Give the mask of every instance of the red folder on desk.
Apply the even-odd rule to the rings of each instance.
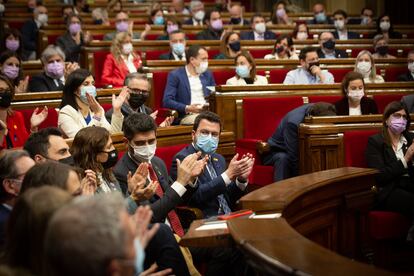
[[[228,214],[218,216],[217,218],[220,220],[228,220],[234,218],[245,216],[248,216],[254,213],[253,212],[252,210],[239,210],[241,211],[232,212]]]

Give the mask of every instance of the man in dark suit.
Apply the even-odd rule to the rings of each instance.
[[[397,80],[400,81],[414,81],[414,50],[412,50],[408,53],[407,58],[407,64],[408,72],[399,76],[398,76]],[[410,112],[411,114],[411,111]]]
[[[15,204],[20,191],[22,182],[25,175],[30,168],[36,163],[32,160],[27,152],[22,150],[4,150],[0,158],[0,233],[0,248],[4,246],[5,238],[5,227],[10,214]]]
[[[321,3],[316,3],[313,7],[314,18],[306,23],[309,24],[327,24],[332,25],[333,23],[332,19],[326,15],[326,13],[324,5]]]
[[[73,71],[79,68],[79,65],[76,63],[68,63],[65,67],[65,55],[59,46],[50,45],[42,52],[41,59],[43,66],[44,73],[35,76],[29,81],[28,92],[33,92],[62,91],[64,86],[65,79],[65,75],[69,75]]]
[[[319,37],[319,43],[320,47],[317,52],[320,59],[321,58],[335,59],[338,58],[346,58],[348,57],[347,53],[343,50],[337,49],[335,47],[335,40],[333,34],[329,32],[322,32],[320,36]]]
[[[23,60],[35,60],[36,56],[38,36],[39,29],[43,26],[47,25],[48,18],[47,14],[48,12],[45,6],[37,6],[33,12],[33,18],[25,22],[21,29],[23,46]]]
[[[179,119],[181,124],[193,124],[195,118],[205,107],[207,103],[205,97],[210,96],[210,91],[207,87],[216,85],[212,74],[208,69],[208,54],[207,49],[199,45],[191,45],[186,52],[187,62],[186,66],[171,71],[168,75],[166,87],[164,92],[163,103],[164,107],[176,110],[179,112]]]
[[[312,116],[332,116],[336,115],[335,108],[332,104],[321,102],[319,103],[311,104],[307,104],[294,109],[285,115],[270,138],[268,139],[268,143],[270,146],[270,151],[263,156],[263,163],[266,165],[272,165],[275,167],[274,174],[274,181],[278,181],[292,177],[297,176],[299,172],[299,152],[298,148],[299,146],[298,127],[304,120],[305,116],[309,115]]]
[[[204,5],[202,2],[202,1],[195,0],[190,2],[190,8],[192,17],[186,20],[185,20],[183,24],[185,25],[202,26],[204,22],[205,12]]]
[[[227,168],[224,157],[216,152],[219,141],[219,137],[221,130],[221,121],[219,116],[213,112],[205,111],[200,114],[196,119],[193,126],[192,138],[193,142],[178,153],[173,159],[172,167],[170,171],[173,179],[177,178],[177,164],[176,160],[182,160],[200,150],[204,156],[209,156],[206,168],[198,177],[196,182],[198,187],[189,201],[189,205],[201,209],[205,217],[209,217],[227,213],[232,211],[237,200],[245,193],[248,183],[247,181],[253,167],[254,159],[249,155],[244,156],[237,161],[238,155],[234,156]]]
[[[170,52],[162,54],[159,57],[160,60],[177,60],[177,61],[181,60],[186,61],[185,49],[186,45],[186,40],[185,33],[181,30],[175,30],[169,34],[169,36]]]
[[[271,31],[266,30],[266,26],[264,17],[260,14],[254,14],[251,20],[251,23],[252,31],[246,32],[242,32],[240,36],[241,40],[269,40],[276,39],[276,34]]]
[[[208,11],[204,19],[204,23],[206,24],[207,28],[197,34],[196,37],[197,40],[221,40],[221,38],[223,31],[223,23],[222,21],[220,12],[217,10]]]
[[[338,10],[333,13],[334,20],[334,25],[336,29],[336,30],[333,34],[336,40],[337,39],[341,40],[354,39],[359,39],[360,35],[357,33],[348,31],[346,26],[348,22],[348,16],[346,12],[342,10]]]
[[[229,10],[230,16],[230,20],[229,24],[232,25],[238,25],[245,26],[250,25],[250,21],[244,19],[243,16],[243,9],[241,5],[237,3],[234,3]]]

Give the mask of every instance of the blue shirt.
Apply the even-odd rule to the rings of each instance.
[[[317,76],[312,75],[309,71],[303,68],[299,68],[294,70],[289,71],[284,80],[283,84],[322,84],[322,83],[321,79]],[[322,70],[322,74],[324,75],[325,79],[324,84],[330,84],[334,83],[334,79],[333,75],[326,70]]]

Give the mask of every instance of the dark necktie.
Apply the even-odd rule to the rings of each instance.
[[[231,212],[231,210],[223,194],[221,194],[217,196],[217,199],[219,204],[219,208],[218,213],[219,215],[223,214],[227,214]],[[209,172],[210,177],[212,180],[218,177],[215,170],[212,164],[211,165],[211,161],[210,160],[207,164],[208,174]]]
[[[181,237],[185,234],[178,216],[174,209],[168,213],[168,219],[170,223],[172,229],[177,235]],[[153,181],[158,181],[158,178],[151,164],[150,163],[148,167],[150,179]],[[156,191],[156,195],[161,198],[164,194],[164,193],[160,184],[160,182],[157,186]]]

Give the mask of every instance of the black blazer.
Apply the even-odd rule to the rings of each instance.
[[[74,40],[69,32],[66,32],[65,34],[57,38],[56,43],[56,45],[60,47],[64,52],[66,57],[66,61],[71,62],[79,62],[80,60],[80,56],[81,48],[83,45],[83,35],[81,35],[81,37],[80,44],[76,44],[75,40]]]
[[[250,32],[243,32],[240,34],[240,38],[243,40],[255,40],[254,33],[253,31],[248,31]],[[265,40],[269,40],[276,39],[276,34],[274,32],[266,30],[264,34],[264,38]]]
[[[23,49],[27,51],[36,51],[37,47],[38,36],[38,32],[39,30],[36,23],[33,19],[29,19],[31,20],[26,21],[22,27],[21,30],[22,35]]]
[[[57,86],[53,78],[52,78],[48,76],[44,73],[41,74],[36,76],[35,76],[31,79],[29,83],[28,90],[30,92],[37,92],[58,91],[62,91],[64,86],[62,82],[62,85]]]
[[[124,116],[124,120],[131,114],[135,113],[135,112],[139,113],[143,113],[149,115],[152,113],[152,109],[147,106],[144,103],[142,106],[144,110],[144,112],[141,112],[141,110],[139,108],[138,111],[134,111],[128,104],[124,103],[123,103],[121,107],[121,112]],[[113,112],[113,108],[110,108],[109,110],[105,112],[105,116],[108,122],[111,123],[112,116]]]
[[[377,197],[378,203],[380,203],[385,200],[395,187],[402,184],[401,182],[407,180],[413,184],[414,180],[414,169],[412,163],[408,161],[408,168],[405,169],[402,161],[398,160],[391,146],[387,145],[384,141],[383,133],[380,133],[369,137],[366,152],[366,159],[368,167],[378,169],[379,173],[376,177],[376,181],[380,189]],[[406,149],[410,146],[414,137],[414,134],[408,132],[405,136],[407,143]],[[407,173],[409,174],[409,178],[403,177],[402,176]]]
[[[334,50],[335,54],[335,57],[338,58],[348,58],[348,54],[343,50],[337,49]],[[317,51],[318,57],[321,58],[325,58],[325,55],[321,49],[319,48]]]
[[[141,202],[144,204],[149,204],[153,212],[152,222],[164,222],[167,217],[168,213],[172,210],[179,204],[183,203],[182,199],[175,190],[171,188],[168,173],[165,164],[161,159],[157,157],[153,157],[151,161],[154,170],[157,175],[160,184],[164,192],[162,199],[155,194],[148,202]],[[117,163],[113,171],[115,176],[119,183],[124,194],[128,194],[128,190],[127,177],[128,172],[134,173],[138,167],[137,163],[136,163],[130,158],[127,151]],[[191,191],[187,188],[187,192]]]
[[[412,72],[408,72],[404,74],[398,76],[397,81],[414,81],[414,79],[411,73]]]
[[[221,39],[221,35],[223,31],[215,31],[210,28],[208,28],[196,34],[196,40],[219,40]]]
[[[364,96],[361,100],[361,111],[362,115],[375,114],[379,114],[378,109],[375,101],[374,100]],[[337,115],[349,115],[349,104],[348,99],[347,97],[343,97],[342,99],[335,103],[335,104]]]
[[[403,104],[407,109],[409,113],[414,113],[414,95],[412,94],[410,95],[409,95],[402,97],[401,101]]]
[[[174,56],[171,51],[170,52],[161,54],[159,57],[159,60],[175,60]]]
[[[359,34],[354,32],[349,32],[348,30],[347,34],[348,32],[347,36],[348,34],[348,39],[359,39],[360,37],[360,35]],[[335,39],[339,39],[339,35],[337,31],[331,33],[334,35]]]

